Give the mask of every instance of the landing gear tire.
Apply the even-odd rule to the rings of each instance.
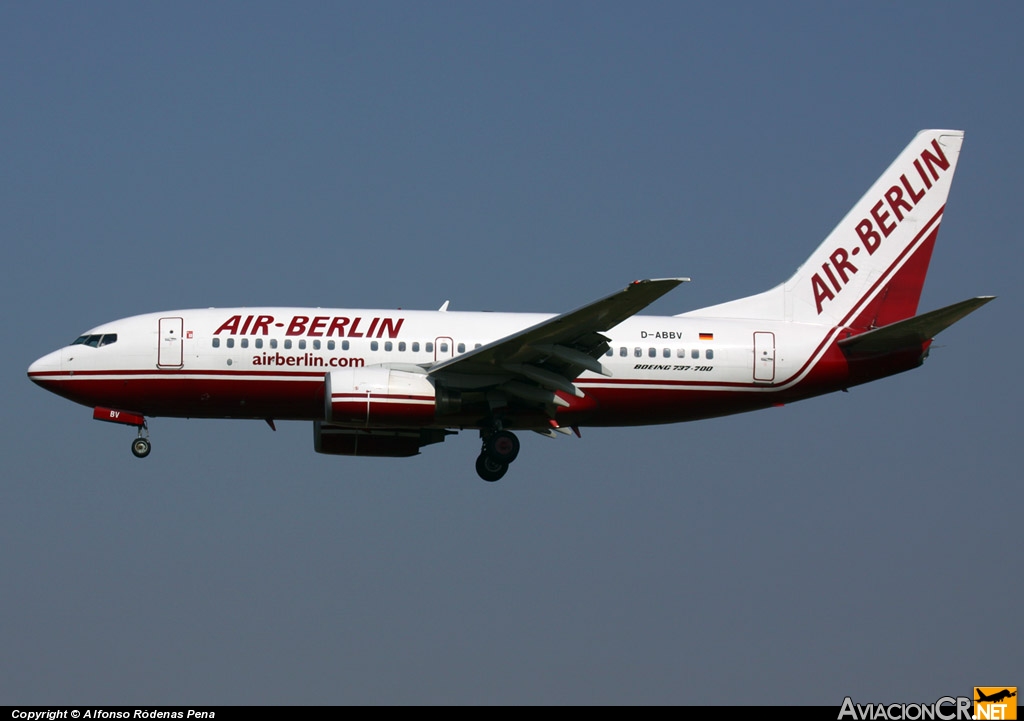
[[[499,480],[504,476],[508,469],[508,464],[494,460],[485,453],[481,453],[476,462],[476,470],[479,476],[484,480],[488,482],[494,482]]]
[[[131,450],[134,456],[138,458],[144,458],[149,455],[151,448],[150,441],[146,438],[140,437],[132,441]]]
[[[513,462],[517,457],[520,450],[520,442],[516,435],[508,431],[500,430],[493,433],[484,443],[484,454],[490,458],[494,462],[507,465]]]

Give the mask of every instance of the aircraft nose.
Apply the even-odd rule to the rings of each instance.
[[[43,383],[48,375],[61,371],[62,350],[58,350],[50,353],[38,359],[30,365],[27,372],[30,379],[37,383]]]

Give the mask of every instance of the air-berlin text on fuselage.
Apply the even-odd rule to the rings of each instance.
[[[289,336],[368,338],[396,338],[405,318],[376,317],[316,316],[295,315],[286,321],[277,321],[273,315],[234,315],[229,318],[215,331],[214,335],[226,334],[233,335],[269,335],[272,328],[284,329],[284,335]]]
[[[943,172],[949,169],[950,162],[942,150],[937,139],[932,139],[930,150],[927,146],[913,162],[916,173],[900,174],[899,183],[892,185],[870,209],[868,216],[861,219],[855,228],[859,245],[855,244],[849,251],[841,246],[830,253],[829,262],[821,264],[822,271],[828,283],[816,271],[811,279],[817,314],[822,313],[824,301],[835,299],[858,269],[850,259],[863,249],[871,256],[925,196]]]

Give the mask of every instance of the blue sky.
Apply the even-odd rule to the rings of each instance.
[[[765,704],[921,701],[1024,680],[1019,644],[1020,546],[1020,283],[1022,8],[1014,3],[257,3],[6,3],[0,5],[0,229],[4,334],[0,554],[5,650],[0,661],[0,704]],[[28,363],[101,322],[138,313],[188,307],[255,305],[435,308],[564,312],[644,277],[692,276],[650,310],[671,315],[763,290],[788,277],[920,128],[964,128],[967,136],[920,306],[925,311],[984,293],[1000,298],[943,334],[923,368],[841,394],[743,416],[659,428],[583,429],[583,439],[524,436],[521,456],[502,483],[483,484],[472,470],[479,440],[466,432],[409,460],[351,459],[315,455],[310,424],[155,419],[152,456],[141,462],[128,453],[132,430],[92,421],[90,411],[40,391],[24,377]]]

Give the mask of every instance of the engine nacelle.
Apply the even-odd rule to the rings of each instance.
[[[325,418],[328,422],[366,428],[405,428],[431,425],[437,414],[458,410],[458,398],[436,387],[426,375],[383,367],[364,367],[333,371],[326,374],[325,399]]]
[[[314,424],[314,449],[319,453],[341,455],[366,456],[407,457],[419,454],[421,446],[442,442],[445,436],[453,432],[440,429],[363,429],[335,426],[317,420]]]

